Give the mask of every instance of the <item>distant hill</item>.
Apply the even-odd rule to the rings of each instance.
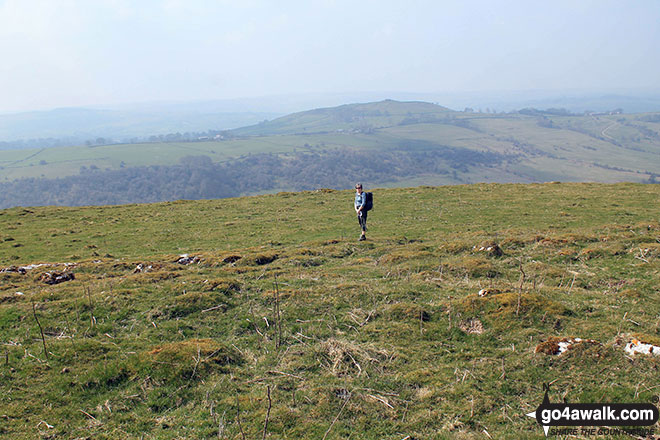
[[[355,180],[362,180],[369,186],[401,186],[454,184],[484,182],[540,182],[551,181],[656,183],[660,177],[660,113],[624,114],[615,111],[577,115],[561,108],[543,109],[528,108],[514,113],[457,112],[432,103],[386,100],[305,111],[207,137],[198,142],[177,142],[175,137],[161,137],[150,143],[0,151],[0,207],[50,204],[81,205],[227,197],[278,191],[322,188],[348,189]]]
[[[336,107],[316,109],[292,114],[269,121],[265,121],[257,125],[232,130],[232,133],[238,136],[245,135],[256,135],[263,136],[283,134],[308,134],[334,132],[359,131],[363,132],[402,124],[411,119],[435,121],[439,117],[445,115],[453,111],[445,107],[425,102],[402,102],[391,100],[385,100],[379,102],[343,105]]]
[[[152,136],[164,136],[170,133],[201,132],[212,130],[223,130],[247,126],[269,119],[312,108],[333,107],[349,102],[378,102],[388,98],[399,101],[434,102],[455,110],[470,108],[488,113],[505,111],[509,112],[528,107],[543,108],[563,108],[580,114],[586,111],[601,112],[621,108],[627,113],[654,112],[660,111],[660,93],[656,91],[538,91],[416,93],[391,91],[368,92],[292,94],[217,100],[170,102],[155,102],[109,105],[98,107],[64,108],[46,111],[31,111],[19,113],[0,113],[0,149],[12,148],[49,147],[82,144],[87,140],[101,137],[111,141],[134,142],[136,138],[146,139]]]

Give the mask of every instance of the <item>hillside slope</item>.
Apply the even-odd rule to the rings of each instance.
[[[455,112],[435,104],[420,102],[400,102],[388,100],[374,103],[356,104],[306,111],[225,133],[215,141],[193,142],[165,142],[13,151],[0,151],[0,183],[4,194],[14,194],[17,190],[10,185],[21,178],[36,178],[48,188],[55,177],[77,177],[92,169],[100,182],[111,172],[121,172],[136,167],[176,167],[191,156],[205,156],[218,167],[228,163],[232,168],[246,168],[245,178],[262,172],[250,168],[254,162],[277,160],[296,163],[298,168],[311,174],[319,162],[338,163],[355,153],[364,157],[358,163],[372,168],[367,173],[371,184],[382,186],[404,186],[491,182],[593,181],[598,182],[653,182],[660,174],[660,114],[573,115],[562,111],[546,112],[530,109],[518,113],[498,114]],[[281,190],[309,189],[307,181],[275,173],[263,187],[246,192],[234,187],[235,195],[256,194]],[[339,189],[347,188],[344,176],[334,171],[314,184]],[[34,183],[20,179],[16,184],[21,190]],[[83,180],[67,183],[67,187],[88,185]],[[173,200],[177,196],[173,194],[156,200]],[[83,200],[81,204],[98,204],[97,200]]]
[[[445,107],[425,102],[403,102],[391,100],[385,100],[379,102],[351,104],[328,108],[322,108],[295,113],[269,121],[265,121],[257,125],[235,129],[230,131],[236,135],[255,135],[264,136],[284,134],[301,134],[324,133],[335,131],[343,132],[350,131],[362,131],[399,125],[407,122],[411,122],[413,118],[425,118],[431,121],[454,112]]]
[[[660,193],[658,185],[616,184],[479,185],[374,190],[375,207],[369,218],[368,241],[359,243],[351,192],[323,191],[286,193],[248,198],[109,207],[12,209],[0,211],[0,338],[4,351],[0,374],[0,434],[9,439],[44,437],[111,439],[244,438],[321,439],[484,438],[540,438],[543,430],[525,415],[541,404],[544,383],[551,383],[551,402],[647,402],[657,396],[658,357],[626,354],[624,345],[635,339],[658,345],[660,233],[656,206]],[[592,339],[560,355],[552,355],[558,338]]]

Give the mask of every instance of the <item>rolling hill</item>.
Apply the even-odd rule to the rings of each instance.
[[[68,205],[145,202],[181,198],[212,198],[324,187],[339,189],[350,187],[352,181],[359,179],[372,186],[433,185],[484,182],[590,181],[595,182],[655,182],[660,172],[660,114],[598,114],[574,115],[562,110],[525,109],[515,113],[499,114],[455,112],[434,103],[386,101],[346,105],[297,113],[255,125],[225,132],[213,141],[187,142],[166,142],[12,151],[0,151],[0,186],[4,195],[0,207],[34,204],[63,204]],[[202,187],[190,163],[213,163],[214,170],[202,170],[196,173],[215,177],[206,179],[206,190],[164,191],[162,184],[151,183],[167,179],[177,188]],[[134,189],[109,193],[107,182],[128,180],[127,189],[139,185],[148,195],[140,199]],[[99,196],[87,197],[75,188],[90,188]],[[241,186],[234,183],[254,180],[258,176],[259,185]],[[146,180],[134,181],[137,175],[153,176]],[[204,160],[190,160],[190,156],[205,156]],[[20,194],[33,195],[30,200],[22,200]]]

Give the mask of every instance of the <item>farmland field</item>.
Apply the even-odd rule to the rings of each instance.
[[[103,170],[116,170],[125,167],[161,165],[168,166],[175,165],[186,156],[207,156],[215,163],[243,159],[255,154],[288,155],[313,150],[318,153],[338,149],[372,152],[376,161],[380,151],[405,151],[423,149],[435,151],[451,148],[482,152],[491,152],[507,156],[507,163],[492,165],[497,170],[489,172],[478,166],[451,178],[449,183],[466,183],[489,181],[483,174],[495,176],[493,181],[510,182],[538,182],[548,180],[614,182],[625,181],[643,182],[660,173],[660,123],[656,122],[657,114],[605,115],[495,114],[453,112],[443,107],[427,103],[385,101],[377,103],[358,104],[301,112],[256,125],[230,131],[230,136],[224,140],[203,142],[126,144],[88,147],[84,146],[29,150],[0,150],[0,183],[26,177],[49,178],[77,175],[82,167]],[[432,182],[447,181],[447,177],[438,172],[430,178]],[[384,178],[377,183],[385,185],[396,183]]]

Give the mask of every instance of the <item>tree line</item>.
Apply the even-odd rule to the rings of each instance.
[[[79,175],[53,179],[39,178],[25,178],[0,184],[0,207],[57,205],[62,206],[102,205],[155,202],[182,199],[208,199],[234,197],[284,188],[303,190],[322,188],[346,189],[352,187],[356,179],[371,182],[386,182],[426,173],[455,175],[459,172],[467,172],[469,166],[490,165],[499,163],[509,157],[497,153],[476,151],[460,148],[432,146],[416,142],[393,151],[337,149],[314,152],[300,152],[284,154],[261,153],[222,163],[214,163],[208,156],[189,156],[181,159],[176,166],[159,166],[129,167],[116,170],[103,170],[93,167],[82,169]]]

